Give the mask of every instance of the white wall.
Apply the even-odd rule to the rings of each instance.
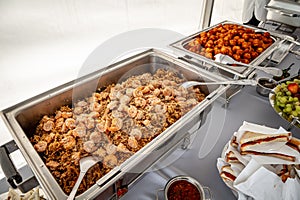
[[[190,34],[198,30],[202,8],[202,0],[188,0],[184,1],[178,0],[95,0],[78,1],[72,0],[0,0],[0,91],[1,95],[0,102],[0,111],[17,103],[76,78],[80,67],[91,52],[104,41],[120,33],[135,29],[146,28],[160,28],[169,29],[184,34]],[[0,122],[1,144],[12,139],[4,124]],[[25,163],[21,156],[17,153],[16,165],[19,167]],[[4,176],[0,170],[0,178]]]
[[[66,82],[75,78],[78,70],[86,58],[96,47],[109,38],[122,32],[130,30],[148,27],[170,29],[183,34],[190,34],[196,31],[199,27],[203,0],[188,0],[184,1],[178,0],[97,0],[80,1],[72,0],[28,0],[24,1],[18,0],[0,0],[0,93],[7,93],[10,95],[1,95],[0,104],[0,110],[8,106],[58,85]]]

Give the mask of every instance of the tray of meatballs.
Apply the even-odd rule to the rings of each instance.
[[[247,64],[256,65],[260,64],[277,48],[281,39],[277,34],[276,36],[262,29],[258,28],[239,24],[234,22],[225,21],[220,23],[202,30],[202,31],[193,34],[171,44],[170,46],[191,57],[209,63],[215,62],[214,60],[214,56],[219,53],[228,55],[237,61]],[[254,70],[249,68],[240,66],[233,66],[217,63],[219,69],[239,76],[245,78]]]
[[[3,111],[1,115],[6,121],[17,144],[49,199],[66,199],[74,186],[80,172],[79,160],[87,156],[93,156],[99,160],[86,174],[78,190],[76,199],[94,198],[100,195],[103,200],[116,195],[118,185],[128,185],[136,178],[137,174],[141,173],[152,165],[178,145],[196,123],[206,118],[205,113],[210,112],[210,104],[225,92],[228,87],[219,85],[185,88],[180,85],[186,80],[209,81],[218,81],[218,77],[211,73],[193,66],[166,53],[151,49],[81,78],[76,81],[65,84]]]

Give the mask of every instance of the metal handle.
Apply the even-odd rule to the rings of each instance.
[[[156,198],[154,199],[159,200],[159,197],[158,193],[162,191],[164,191],[164,189],[158,189],[156,192]]]
[[[33,176],[23,181],[22,177],[17,170],[14,165],[9,156],[9,154],[19,149],[14,141],[11,141],[6,144],[0,147],[0,164],[3,171],[7,179],[7,181],[10,185],[14,189],[18,188],[21,192],[25,193],[35,187],[39,184],[35,176]]]
[[[210,187],[202,186],[203,190],[205,194],[205,200],[212,200],[213,198],[211,191],[209,188]],[[207,196],[208,193],[208,198]]]
[[[10,185],[12,188],[16,189],[17,187],[16,183],[17,184],[18,184],[22,182],[22,178],[20,174],[17,171],[8,154],[7,150],[4,145],[3,147],[0,147],[0,161],[1,167],[7,179],[7,181]]]
[[[282,11],[281,10],[280,15],[290,17],[298,17],[298,15],[293,13],[290,13]]]

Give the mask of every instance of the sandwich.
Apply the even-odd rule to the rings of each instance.
[[[250,131],[246,131],[242,136],[240,140],[240,150],[241,152],[252,151],[249,149],[253,149],[253,147],[259,146],[265,144],[271,144],[277,142],[282,142],[286,143],[290,140],[291,136],[291,133],[270,134],[265,134],[252,132]]]
[[[230,151],[226,153],[225,157],[225,161],[228,163],[240,163],[240,162],[236,156],[233,151]]]
[[[253,155],[268,156],[277,158],[282,159],[288,161],[294,162],[296,161],[296,157],[294,156],[284,154],[280,153],[269,153],[254,151],[242,151],[241,154],[244,155],[249,155],[249,154]]]
[[[294,149],[300,153],[300,139],[293,137],[287,142],[287,144],[288,146]]]
[[[236,136],[233,136],[231,139],[230,144],[232,147],[237,148],[238,148],[238,144]]]
[[[230,165],[225,165],[221,168],[221,172],[220,175],[224,182],[233,182],[236,178],[237,175],[236,174],[232,169]]]

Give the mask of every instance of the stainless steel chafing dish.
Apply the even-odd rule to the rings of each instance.
[[[285,0],[271,0],[265,7],[268,11],[267,16],[267,20],[277,21],[278,22],[290,25],[296,27],[300,27],[300,3],[299,1]]]
[[[127,71],[134,69],[136,66],[145,65],[135,70],[135,75],[147,72],[152,72],[160,68],[170,68],[180,72],[187,80],[192,80],[207,81],[211,82],[223,80],[224,79],[207,71],[192,65],[182,60],[157,50],[151,49],[111,65],[105,68],[80,78],[78,80],[67,83],[2,111],[1,115],[21,152],[27,161],[39,183],[49,199],[66,199],[67,195],[62,190],[32,145],[28,138],[32,135],[35,126],[43,115],[52,113],[61,106],[67,104],[71,105],[74,91],[82,97],[86,96],[95,89],[95,85],[101,87],[117,82]],[[101,199],[106,199],[116,197],[119,188],[133,183],[144,172],[169,153],[180,144],[183,138],[192,133],[199,127],[193,126],[201,121],[200,126],[205,121],[207,113],[210,111],[210,105],[228,89],[228,86],[220,85],[208,86],[201,86],[202,92],[206,93],[206,98],[189,112],[140,150],[119,166],[116,167],[103,177],[94,185],[84,193],[76,197],[76,199],[92,199],[97,197]]]
[[[193,62],[199,62],[206,66],[210,71],[219,71],[221,75],[231,78],[247,78],[251,73],[254,69],[252,68],[231,66],[215,62],[214,60],[207,58],[203,56],[190,51],[184,47],[186,44],[191,41],[203,32],[208,31],[220,25],[230,24],[234,24],[243,26],[255,30],[255,32],[265,32],[267,31],[256,27],[246,26],[248,25],[242,25],[235,22],[225,21],[222,22],[202,30],[184,38],[169,45],[173,48],[184,57],[184,58]],[[249,64],[253,65],[258,65],[262,63],[275,49],[277,49],[280,43],[281,39],[278,34],[270,33],[271,37],[275,42],[265,50],[256,58]]]

